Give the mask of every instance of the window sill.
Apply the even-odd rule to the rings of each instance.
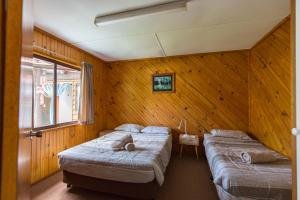
[[[48,126],[37,128],[33,128],[33,131],[40,131],[44,132],[51,131],[63,128],[71,127],[73,126],[82,125],[78,122],[80,121],[76,121],[72,122],[62,123],[60,124]]]

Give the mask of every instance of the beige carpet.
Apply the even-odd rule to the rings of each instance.
[[[210,180],[210,171],[207,162],[204,158],[197,160],[192,156],[185,155],[182,159],[178,158],[177,156],[172,158],[168,167],[166,174],[165,181],[158,194],[156,200],[217,200],[218,198],[214,185]],[[31,196],[33,200],[124,200],[129,198],[119,197],[86,190],[77,188],[68,189],[62,181],[62,173],[60,172],[34,185],[31,190]]]

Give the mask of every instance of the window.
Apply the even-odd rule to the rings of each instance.
[[[51,127],[59,124],[63,124],[78,121],[79,102],[80,92],[80,71],[68,66],[57,62],[42,58],[35,57],[33,65],[33,77],[34,83],[33,87],[34,91],[33,100],[33,127],[36,128]]]

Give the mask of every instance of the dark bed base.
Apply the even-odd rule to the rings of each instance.
[[[91,190],[123,196],[132,198],[141,199],[154,199],[158,191],[159,187],[158,183],[155,180],[151,182],[147,183],[127,183],[107,180],[90,177],[77,174],[65,171],[63,171],[63,182],[66,183],[68,187],[72,186],[79,187]]]

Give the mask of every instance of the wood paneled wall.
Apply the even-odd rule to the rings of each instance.
[[[109,65],[107,84],[108,90],[108,105],[107,128],[112,128],[122,123],[128,122],[149,125],[161,125],[168,126],[175,130],[178,126],[181,119],[187,119],[188,126],[187,127],[190,133],[201,135],[208,130],[218,127],[248,131],[248,51],[235,51],[237,52],[218,53],[183,56],[129,61],[111,62]],[[152,74],[157,73],[172,73],[176,73],[176,93],[152,93]]]
[[[103,61],[69,44],[35,27],[34,36],[34,52],[36,54],[52,58],[80,67],[80,63],[83,61],[87,61],[93,65],[94,79],[94,94],[95,124],[86,126],[81,125],[77,125],[63,128],[59,128],[47,131],[44,131],[42,138],[33,138],[32,143],[32,159],[31,182],[34,183],[46,177],[59,169],[58,166],[57,153],[63,150],[97,137],[99,131],[105,129],[106,120],[105,91],[105,74],[107,66]]]
[[[164,125],[176,130],[181,119],[187,119],[189,132],[200,135],[213,128],[239,129],[250,132],[269,147],[287,155],[291,155],[290,141],[291,115],[291,74],[289,40],[289,20],[250,51],[240,51],[182,56],[106,63],[59,39],[39,29],[35,29],[34,40],[34,50],[36,54],[42,55],[79,66],[81,61],[87,61],[94,65],[95,119],[94,125],[88,126],[74,126],[46,131],[41,138],[33,138],[32,143],[32,184],[58,170],[57,157],[58,152],[96,137],[99,130],[113,128],[119,124],[128,122],[149,125]],[[152,93],[151,75],[155,73],[172,73],[176,73],[176,93]]]
[[[275,150],[291,157],[292,157],[291,139],[292,117],[292,97],[293,93],[292,88],[293,81],[292,70],[290,55],[290,20],[289,19],[251,50],[250,57],[249,86],[249,115],[250,113],[249,128],[252,134],[259,140],[267,146]]]
[[[56,59],[60,61],[65,62],[69,64],[72,64],[79,67],[81,62],[85,60],[91,61],[95,60],[103,63],[101,60],[96,58],[85,52],[50,34],[36,27],[35,26],[34,35],[34,39],[33,43],[34,49],[35,54],[41,55],[47,57],[51,59]]]

